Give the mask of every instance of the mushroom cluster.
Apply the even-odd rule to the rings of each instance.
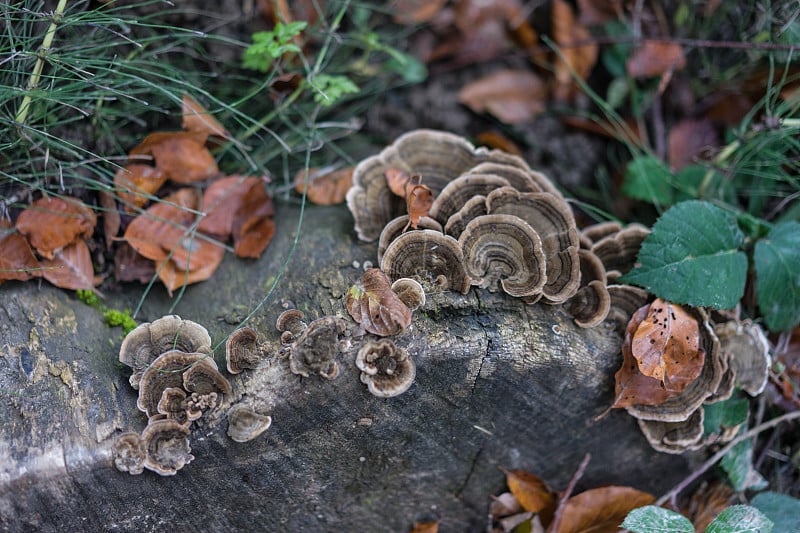
[[[307,325],[302,321],[304,313],[295,309],[290,309],[283,312],[277,319],[276,326],[281,333],[282,346],[278,353],[282,357],[288,357],[290,371],[295,374],[307,377],[312,374],[317,374],[326,379],[334,379],[339,375],[340,369],[337,359],[338,355],[349,347],[347,324],[342,318],[334,316],[326,316],[313,321]]]
[[[608,311],[605,272],[598,272],[597,266],[602,264],[589,249],[582,250],[579,235],[570,206],[548,178],[532,169],[520,158],[501,151],[475,147],[463,138],[449,133],[430,130],[416,130],[403,135],[379,154],[364,160],[356,167],[347,200],[359,238],[366,241],[378,240],[378,258],[381,270],[392,279],[414,278],[424,285],[466,293],[472,285],[492,291],[500,290],[531,303],[563,304],[581,326],[590,327],[601,323]],[[410,229],[403,201],[391,191],[385,174],[395,170],[419,176],[435,197],[427,217],[421,217],[416,229]]]
[[[191,423],[201,417],[206,410],[214,408],[219,404],[220,395],[231,393],[230,383],[220,372],[211,354],[211,339],[206,329],[198,324],[175,315],[168,315],[149,323],[143,323],[127,335],[120,348],[119,361],[134,370],[129,381],[138,392],[137,407],[148,416],[148,424],[141,434],[126,433],[117,437],[113,448],[116,468],[138,475],[145,467],[162,475],[172,475],[193,459],[188,440]]]

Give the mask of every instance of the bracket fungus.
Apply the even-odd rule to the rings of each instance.
[[[496,189],[509,186],[509,182],[501,177],[489,174],[465,174],[453,180],[439,193],[430,209],[429,216],[441,222],[445,222],[454,214],[459,211],[466,202],[475,196],[485,196]]]
[[[127,472],[132,475],[137,475],[143,472],[146,455],[146,449],[140,435],[134,432],[127,432],[118,436],[115,440],[112,448],[112,452],[114,464],[117,469],[123,472]]]
[[[176,350],[188,353],[211,353],[211,339],[206,329],[201,325],[189,320],[185,320],[176,315],[167,315],[152,322],[141,324],[129,333],[122,342],[119,355],[119,361],[134,370],[130,383],[134,389],[139,389],[139,381],[143,372],[154,360],[167,351]]]
[[[140,383],[137,407],[151,417],[158,414],[158,406],[165,388],[183,388],[183,372],[199,361],[204,360],[209,361],[209,364],[215,364],[207,354],[199,353],[187,353],[177,350],[171,350],[162,354],[154,360],[143,374]]]
[[[233,406],[228,412],[228,428],[227,433],[230,438],[236,442],[243,443],[254,439],[266,431],[271,425],[272,421],[272,417],[258,413],[251,407],[240,403]]]
[[[401,235],[389,245],[381,260],[381,269],[393,280],[405,277],[414,277],[422,282],[457,291],[465,294],[470,288],[470,279],[466,272],[462,250],[457,240],[434,230],[412,230]]]
[[[326,379],[333,379],[338,376],[340,370],[336,358],[339,354],[341,337],[346,334],[346,323],[343,319],[333,316],[326,316],[311,322],[298,338],[290,345],[285,347],[288,354],[290,372],[306,377],[312,374],[318,374]]]
[[[611,300],[606,283],[606,272],[600,259],[589,250],[581,248],[578,252],[580,260],[580,286],[576,294],[566,301],[564,305],[579,327],[593,327],[601,323],[608,315],[611,305]]]
[[[378,251],[377,257],[379,265],[382,260],[384,254],[390,243],[407,230],[410,224],[410,217],[407,215],[402,215],[388,222],[379,236]],[[443,230],[442,225],[434,219],[427,216],[423,216],[418,220],[416,229],[430,229],[441,233]]]
[[[226,366],[229,373],[233,374],[237,374],[241,373],[243,369],[255,369],[266,356],[265,347],[259,341],[258,333],[253,329],[249,327],[243,327],[237,329],[231,333],[226,341],[225,352],[226,350]]]
[[[751,396],[757,396],[763,392],[768,381],[771,362],[769,343],[763,329],[757,324],[747,321],[729,321],[721,324],[717,324],[714,329],[720,341],[722,351],[728,354],[735,379],[736,384]]]
[[[175,387],[169,387],[163,390],[160,400],[157,405],[157,412],[166,416],[167,419],[173,419],[182,424],[186,424],[192,420],[187,413],[186,404],[186,400],[187,394],[183,389]]]
[[[464,253],[464,263],[472,284],[492,291],[498,281],[505,292],[515,297],[530,297],[540,293],[547,280],[545,272],[545,260],[540,239],[536,232],[523,220],[515,216],[502,214],[490,214],[475,218],[467,224],[458,241]]]
[[[183,387],[187,392],[201,395],[205,395],[213,393],[220,394],[231,394],[231,386],[228,380],[220,373],[216,364],[211,357],[206,357],[189,366],[182,374]]]
[[[481,195],[477,195],[466,201],[457,212],[451,215],[447,220],[444,227],[444,232],[449,235],[457,239],[461,234],[469,222],[478,216],[482,216],[488,214],[485,201],[486,197]]]
[[[165,419],[151,421],[143,431],[141,436],[146,452],[144,467],[163,476],[173,475],[180,469],[194,459],[189,443],[188,436],[190,432],[188,427],[173,420]]]
[[[660,452],[680,454],[686,451],[700,449],[706,444],[703,440],[704,426],[703,428],[704,410],[700,408],[691,413],[686,420],[675,422],[669,422],[639,419],[638,424],[643,434],[653,448]]]
[[[613,222],[607,222],[584,228],[582,235],[593,235],[591,250],[602,262],[606,270],[607,279],[610,283],[630,271],[634,266],[642,243],[651,231],[641,224],[631,224],[623,228],[620,224]]]
[[[416,367],[413,361],[405,350],[396,346],[390,339],[381,339],[376,341],[368,341],[362,345],[356,357],[355,364],[361,372],[361,381],[367,385],[369,392],[378,397],[385,398],[396,396],[408,390],[416,377]]]
[[[415,280],[411,278],[400,278],[392,282],[391,289],[398,297],[412,312],[426,304],[426,296],[423,287]]]

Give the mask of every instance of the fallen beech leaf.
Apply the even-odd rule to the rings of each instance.
[[[638,78],[661,76],[669,72],[683,69],[687,63],[680,44],[649,40],[644,40],[628,60],[626,66],[629,77]]]
[[[679,393],[700,375],[705,359],[705,351],[699,348],[700,342],[699,325],[695,319],[680,306],[657,298],[650,304],[648,313],[633,335],[631,346],[632,355],[638,362],[639,371],[645,375],[661,381],[668,392]]]
[[[562,510],[561,520],[555,533],[606,533],[615,533],[620,530],[620,525],[631,510],[650,504],[656,500],[651,494],[628,487],[618,486],[607,486],[588,490],[570,498]]]
[[[272,239],[275,231],[275,223],[271,218],[267,217],[255,218],[252,222],[242,228],[240,236],[234,236],[234,250],[237,256],[243,258],[258,258]]]
[[[610,408],[622,408],[634,405],[659,405],[671,396],[660,380],[646,376],[639,371],[637,361],[633,356],[631,350],[632,339],[636,330],[647,315],[649,308],[649,304],[636,311],[627,326],[622,347],[623,363],[615,375],[615,400]]]
[[[144,206],[166,181],[167,177],[161,169],[146,164],[132,164],[116,171],[114,182],[118,197],[125,211],[131,213]]]
[[[152,154],[157,167],[165,174],[168,179],[180,184],[188,184],[205,180],[219,173],[216,162],[211,154],[205,146],[208,135],[204,132],[158,132],[148,135],[142,143],[131,151],[129,155]]]
[[[573,79],[573,73],[582,80],[587,80],[597,60],[598,54],[598,46],[594,44],[575,46],[578,42],[588,41],[592,36],[587,28],[575,20],[575,15],[570,5],[564,0],[554,0],[552,4],[552,25],[553,39],[559,47],[563,60],[559,57],[554,64],[554,71],[555,85],[554,96],[560,101],[570,101],[576,92],[576,85]]]
[[[406,200],[409,219],[409,224],[412,229],[417,229],[418,224],[421,217],[427,216],[434,200],[433,194],[430,188],[424,185],[413,185],[407,188],[407,195]]]
[[[184,94],[182,98],[182,126],[185,130],[198,132],[219,137],[226,139],[230,139],[230,134],[219,121],[218,121],[202,106],[190,95]]]
[[[141,283],[148,283],[155,275],[155,263],[141,255],[131,246],[126,242],[122,242],[117,248],[114,258],[115,264],[115,271],[114,275],[116,280],[127,282],[137,281]]]
[[[204,145],[208,136],[206,132],[188,131],[169,131],[165,132],[154,132],[146,136],[139,145],[130,150],[129,156],[153,156],[152,147],[171,139],[186,139],[191,140],[199,144]]]
[[[232,229],[235,251],[238,257],[258,258],[269,243],[274,233],[274,224],[271,219],[275,212],[273,204],[261,180],[254,181],[243,197],[242,203],[235,212]]]
[[[102,213],[103,221],[104,236],[106,248],[110,250],[121,227],[121,217],[119,213],[114,195],[106,191],[99,191],[98,196],[100,204],[103,209]]]
[[[504,69],[468,84],[459,91],[458,100],[477,113],[488,112],[503,122],[509,124],[517,124],[529,121],[544,110],[547,97],[547,89],[545,83],[531,71]]]
[[[216,180],[207,188],[203,195],[201,210],[206,214],[197,226],[199,230],[220,240],[226,240],[232,235],[234,217],[244,202],[244,198],[255,183],[262,183],[258,177],[246,177],[235,175],[224,177]]]
[[[506,482],[511,492],[524,510],[542,515],[542,519],[543,523],[548,523],[552,518],[555,508],[556,502],[555,495],[545,483],[537,476],[531,473],[521,470],[504,471],[506,478]]]
[[[495,520],[519,513],[524,510],[516,497],[510,492],[504,492],[497,496],[491,496],[492,500],[489,506],[489,513],[492,519]]]
[[[19,215],[16,224],[17,230],[27,237],[32,247],[43,257],[51,260],[59,250],[81,238],[87,238],[91,236],[97,221],[95,213],[78,199],[67,196],[58,198],[54,197],[50,198],[43,197],[34,202]]]
[[[692,496],[687,508],[680,511],[689,518],[697,531],[705,531],[709,524],[726,508],[733,504],[736,499],[734,490],[726,484],[718,481],[716,481],[709,485],[703,484]]]
[[[308,200],[317,205],[333,205],[343,203],[347,192],[352,185],[352,179],[354,167],[349,167],[330,172],[325,172],[320,169],[308,169],[308,186],[305,187],[306,171],[302,170],[296,174],[294,182],[295,186],[295,191],[302,195],[305,188]]]
[[[92,290],[94,286],[94,274],[90,251],[85,241],[77,240],[57,253],[53,259],[45,259],[41,261],[42,271],[42,277],[57,287],[74,290]]]
[[[197,195],[195,190],[190,188],[183,188],[150,207],[130,223],[122,237],[139,253],[149,259],[159,262],[166,260],[170,251],[176,249],[183,241],[184,237],[189,235],[189,228],[197,216],[193,211],[197,209]]]
[[[408,185],[411,178],[408,174],[401,170],[394,168],[386,168],[385,175],[389,188],[394,194],[402,198],[406,198],[406,186]]]
[[[26,281],[32,278],[41,276],[40,265],[26,239],[16,231],[10,222],[0,218],[0,283],[6,280],[13,280]]]
[[[486,146],[493,149],[498,149],[508,153],[520,156],[523,156],[521,149],[511,140],[500,132],[494,131],[485,131],[478,134],[477,137],[478,144]]]
[[[677,171],[694,162],[695,158],[704,152],[714,148],[719,145],[719,138],[712,122],[708,119],[683,119],[674,125],[670,130],[668,138],[668,159],[671,170]]]
[[[180,267],[172,260],[166,261],[158,272],[159,279],[162,281],[171,297],[174,290],[186,285],[206,280],[213,274],[223,259],[224,249],[211,243],[195,240],[194,243],[201,243],[199,249],[194,251],[189,260]]]
[[[411,533],[438,533],[439,528],[439,524],[438,520],[433,522],[419,522],[415,523]]]
[[[397,24],[407,25],[418,24],[430,21],[440,12],[447,2],[447,0],[394,0],[391,4],[391,10],[393,14],[393,19]]]
[[[386,274],[378,268],[371,268],[366,270],[360,279],[349,290],[345,298],[345,306],[352,318],[365,330],[376,335],[385,336],[393,335],[405,330],[411,322],[411,311],[391,289],[391,282]]]

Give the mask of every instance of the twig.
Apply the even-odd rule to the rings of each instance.
[[[557,531],[562,517],[563,511],[578,481],[583,475],[591,459],[591,454],[587,453],[584,457],[571,479],[567,487],[561,495],[559,499],[559,503],[555,512],[553,520],[548,528],[548,532],[552,532]]]
[[[51,23],[47,30],[42,44],[37,52],[37,60],[26,87],[26,93],[18,110],[15,120],[17,124],[21,125],[25,123],[31,103],[32,99],[30,92],[37,87],[44,67],[45,57],[50,50],[58,24],[66,8],[67,0],[60,0],[53,14]]]
[[[669,500],[673,504],[675,497],[700,476],[719,461],[736,445],[766,430],[774,427],[784,422],[796,419],[800,419],[800,409],[777,417],[757,426],[738,436],[710,458],[691,474],[654,503],[655,506],[661,506]]]

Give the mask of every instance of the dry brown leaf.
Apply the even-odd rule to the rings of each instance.
[[[406,25],[419,24],[430,21],[440,12],[447,2],[447,0],[393,0],[390,5],[391,12],[393,13],[393,18],[396,23]]]
[[[501,133],[496,131],[485,131],[477,134],[477,140],[480,145],[483,145],[493,149],[498,149],[514,155],[523,156],[521,149],[510,139]]]
[[[16,223],[17,230],[27,237],[32,247],[43,257],[52,260],[58,251],[81,238],[87,238],[91,236],[97,221],[95,213],[78,199],[67,196],[58,198],[52,197],[44,197],[37,200],[20,214]]]
[[[198,132],[216,136],[225,139],[230,139],[230,134],[219,121],[218,121],[202,106],[192,97],[188,94],[184,94],[182,100],[182,126],[185,130]]]
[[[690,519],[694,526],[696,531],[705,531],[709,524],[725,509],[735,502],[736,495],[732,488],[722,482],[716,481],[711,484],[703,484],[692,496],[687,509],[680,511]]]
[[[438,533],[439,527],[439,521],[434,521],[432,522],[419,522],[415,523],[411,533]]]
[[[40,262],[43,269],[42,276],[48,281],[57,287],[74,290],[92,290],[94,286],[94,274],[90,251],[85,241],[77,240],[57,253],[53,259],[45,259]]]
[[[662,381],[643,375],[639,370],[638,364],[631,351],[632,338],[636,330],[647,315],[649,308],[649,304],[636,311],[626,328],[625,337],[622,346],[623,363],[615,375],[615,400],[611,408],[622,408],[634,405],[659,405],[672,395],[663,386]]]
[[[106,244],[106,248],[110,250],[121,227],[121,218],[114,195],[106,191],[99,191],[98,196],[100,204],[103,209],[102,215],[103,219],[104,239]]]
[[[187,139],[202,145],[206,143],[208,135],[204,132],[188,131],[169,131],[165,132],[154,132],[147,135],[139,145],[130,150],[129,155],[134,159],[142,159],[142,156],[153,156],[152,148],[153,147],[171,139]]]
[[[204,243],[203,249],[195,252],[191,259],[191,263],[187,263],[180,269],[176,264],[176,262],[171,260],[167,261],[158,273],[159,278],[163,283],[167,289],[169,295],[172,296],[173,292],[183,286],[197,282],[207,280],[214,272],[222,261],[224,254],[224,249],[210,243]],[[202,254],[203,261],[198,260]]]
[[[41,276],[40,265],[26,239],[15,230],[12,224],[4,219],[0,219],[0,283],[7,280],[13,280],[26,281],[32,278]]]
[[[275,212],[274,205],[261,180],[252,182],[234,216],[232,230],[235,251],[238,257],[258,258],[269,243],[274,233],[275,227],[271,218]]]
[[[700,375],[705,359],[705,352],[700,347],[700,337],[698,321],[680,306],[657,298],[650,304],[648,313],[633,335],[631,346],[631,353],[638,363],[639,372],[647,376],[661,381],[668,392],[679,393]]]
[[[656,500],[652,495],[629,487],[617,486],[607,486],[602,488],[591,489],[570,498],[564,507],[558,527],[554,533],[615,533],[620,530],[619,526],[630,511],[650,504]]]
[[[198,201],[196,191],[191,188],[183,188],[150,207],[130,223],[122,237],[139,253],[145,257],[158,262],[164,261],[171,250],[176,249],[181,245],[185,237],[190,236],[190,227],[197,216],[194,212],[197,208]]]
[[[420,218],[427,216],[434,200],[433,194],[430,188],[424,185],[412,185],[407,187],[407,193],[406,200],[409,219],[409,224],[412,229],[417,229]]]
[[[409,183],[411,176],[401,170],[394,168],[386,168],[385,175],[388,186],[394,194],[402,198],[406,198],[406,187]]]
[[[549,523],[555,510],[556,502],[555,494],[539,477],[531,473],[521,470],[504,471],[506,478],[506,482],[510,491],[516,498],[523,509],[527,511],[540,514],[542,518],[543,523]]]
[[[705,119],[684,119],[676,123],[670,130],[668,138],[668,159],[671,170],[677,171],[693,163],[696,157],[718,146],[719,138],[712,122]]]
[[[349,290],[345,298],[345,306],[352,318],[366,331],[381,336],[394,335],[403,331],[410,325],[412,312],[391,289],[391,282],[386,274],[378,268],[371,268],[366,270],[360,279]]]
[[[144,206],[166,181],[167,177],[161,169],[153,166],[142,164],[130,164],[116,172],[114,182],[118,197],[123,206],[124,211],[131,213]]]
[[[153,155],[156,167],[161,170],[168,179],[180,184],[188,184],[208,179],[219,172],[216,162],[205,145],[208,136],[206,132],[184,131],[175,132],[156,132],[149,135],[136,147],[130,152],[130,156],[143,155]]]
[[[544,110],[547,97],[547,89],[545,84],[535,73],[525,70],[504,69],[468,84],[459,91],[458,100],[477,113],[488,112],[503,122],[509,124],[517,124],[529,121]]]
[[[497,496],[491,496],[492,500],[489,506],[489,513],[492,519],[497,520],[501,518],[519,513],[523,511],[523,509],[516,497],[510,492],[504,492]]]
[[[155,263],[136,252],[136,250],[126,242],[122,242],[116,249],[114,258],[115,266],[114,276],[117,281],[129,282],[136,281],[143,283],[148,283],[155,275]]]
[[[674,71],[683,69],[687,63],[680,44],[650,40],[644,40],[627,62],[627,72],[630,77],[639,78],[661,76]]]
[[[242,228],[242,234],[234,237],[234,250],[237,256],[243,258],[258,258],[270,242],[275,232],[275,223],[271,218],[267,217],[253,219],[248,225]]]
[[[564,60],[556,59],[554,66],[555,89],[554,96],[560,101],[570,101],[577,91],[572,73],[585,82],[597,61],[598,53],[598,47],[595,43],[575,47],[576,43],[588,41],[591,35],[587,28],[576,21],[572,7],[564,0],[553,0],[552,7],[552,25],[553,39],[559,48]]]
[[[216,180],[207,188],[203,195],[201,210],[206,214],[197,226],[199,230],[220,240],[226,241],[231,235],[233,230],[233,222],[237,212],[241,207],[247,194],[255,183],[262,183],[258,177],[247,177],[235,175],[224,177]]]
[[[308,169],[308,174],[304,169],[296,174],[294,182],[296,192],[302,195],[305,187],[308,200],[317,205],[333,205],[343,203],[346,195],[352,184],[352,179],[354,167],[348,167],[330,172],[326,172],[319,169]],[[306,174],[309,178],[307,189],[305,185]]]

